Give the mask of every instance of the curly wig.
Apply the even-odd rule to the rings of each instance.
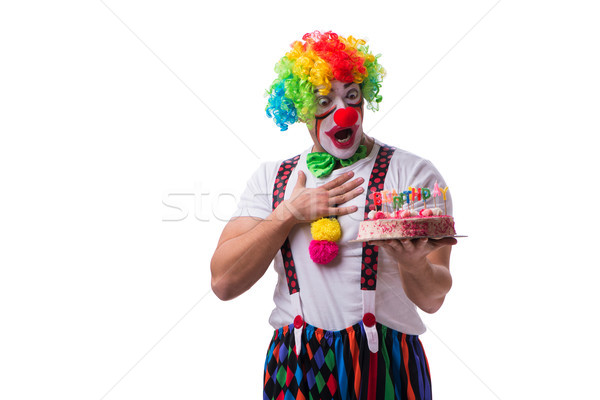
[[[379,93],[385,71],[377,60],[381,56],[371,54],[365,41],[351,36],[345,38],[330,31],[323,33],[316,31],[304,35],[302,41],[295,41],[291,46],[291,50],[274,66],[277,77],[267,91],[268,101],[266,109],[267,116],[272,118],[281,131],[286,131],[289,125],[298,121],[305,122],[309,121],[314,117],[316,106],[316,87],[320,95],[327,95],[331,89],[331,81],[336,80],[347,83],[359,83],[368,109],[378,110],[382,97]]]

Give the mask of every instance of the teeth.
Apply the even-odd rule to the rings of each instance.
[[[346,138],[342,140],[338,140],[339,143],[344,143],[350,140],[351,136],[351,135]]]

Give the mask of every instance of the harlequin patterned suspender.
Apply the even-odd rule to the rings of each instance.
[[[364,219],[366,220],[369,212],[375,209],[373,197],[373,192],[381,191],[384,187],[384,183],[390,160],[396,148],[383,145],[380,148],[371,173],[368,185],[368,195],[365,201]],[[378,248],[363,241],[361,281],[361,290],[376,290],[377,272]]]

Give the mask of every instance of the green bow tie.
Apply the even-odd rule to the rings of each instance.
[[[354,155],[347,159],[339,159],[326,152],[312,152],[307,155],[307,166],[309,170],[314,176],[318,178],[330,175],[335,167],[337,160],[344,167],[351,165],[357,161],[366,157],[367,153],[367,149],[365,145],[360,145]]]

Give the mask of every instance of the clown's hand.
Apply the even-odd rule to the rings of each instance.
[[[351,181],[349,180],[354,176],[354,172],[349,172],[323,185],[316,188],[305,188],[306,176],[303,171],[298,171],[298,179],[290,198],[281,203],[279,207],[284,207],[294,220],[298,223],[314,221],[319,218],[333,215],[337,216],[349,214],[357,211],[357,206],[338,207],[360,195],[364,190],[360,185],[364,182],[364,178],[357,178]]]
[[[427,256],[431,253],[443,247],[454,245],[458,242],[455,238],[447,237],[449,238],[435,239],[422,238],[418,239],[396,239],[369,241],[368,243],[384,249],[391,257],[397,261],[399,266],[405,270],[410,271],[418,269],[424,263]]]

